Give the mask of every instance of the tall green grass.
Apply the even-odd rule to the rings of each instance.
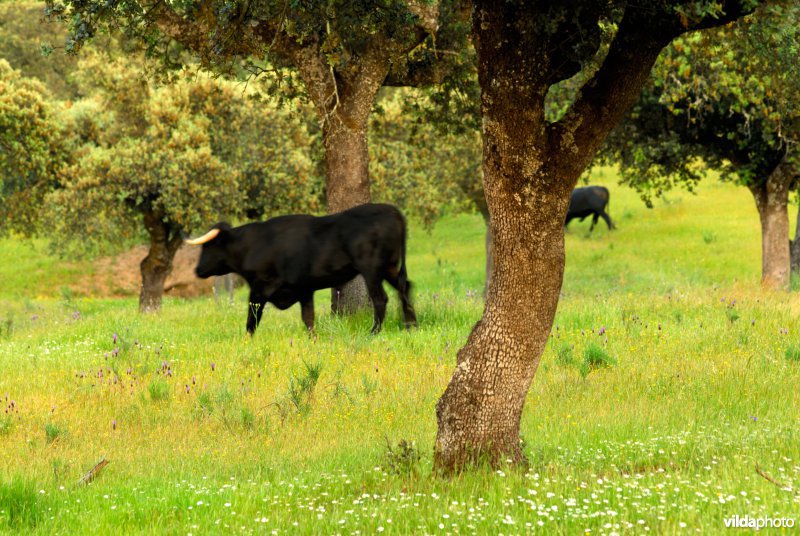
[[[0,531],[40,533],[113,532],[326,534],[331,533],[524,533],[563,534],[724,532],[723,518],[735,514],[800,517],[800,405],[798,347],[800,300],[793,294],[764,292],[759,288],[760,250],[757,215],[746,190],[709,182],[696,195],[675,193],[648,211],[632,193],[614,186],[612,171],[595,178],[611,188],[611,214],[620,229],[610,233],[601,225],[587,237],[589,221],[571,224],[567,237],[567,265],[563,293],[551,338],[530,391],[522,423],[524,446],[531,464],[527,470],[492,471],[482,467],[448,481],[431,476],[436,404],[452,373],[456,355],[482,311],[483,225],[478,216],[448,216],[430,234],[412,225],[408,259],[420,329],[403,331],[399,306],[393,291],[383,333],[369,336],[370,313],[340,319],[329,314],[326,293],[317,293],[317,335],[307,336],[296,307],[284,312],[269,308],[254,338],[245,337],[246,293],[240,290],[234,306],[218,305],[210,298],[189,301],[167,298],[160,315],[140,316],[134,299],[96,299],[61,291],[90,264],[74,263],[67,269],[41,251],[11,240],[0,241],[0,319],[9,319],[0,337]],[[76,481],[103,456],[111,462],[88,487]]]

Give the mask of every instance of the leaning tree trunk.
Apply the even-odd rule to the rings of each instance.
[[[785,169],[784,164],[779,164],[772,172],[765,181],[759,184],[750,186],[758,211],[761,225],[762,247],[762,283],[764,287],[784,290],[788,290],[790,281],[790,249],[788,239],[789,234],[788,201],[789,191],[793,177]]]
[[[502,61],[514,63],[516,58],[483,58],[479,60],[482,91],[483,137],[483,177],[485,197],[490,214],[488,236],[491,259],[487,265],[490,271],[483,315],[457,356],[457,365],[450,383],[437,405],[438,433],[435,450],[435,464],[438,470],[447,473],[455,471],[469,463],[484,460],[493,466],[503,462],[522,463],[525,459],[520,447],[520,422],[526,396],[546,344],[557,306],[564,266],[563,218],[574,181],[566,180],[546,168],[546,130],[544,126],[544,87],[537,87],[525,80],[527,73]],[[485,83],[485,71],[495,67],[509,69],[493,73],[493,83]]]
[[[164,288],[164,284],[172,269],[172,265],[175,254],[182,244],[180,233],[176,230],[171,232],[170,225],[164,222],[159,214],[147,211],[144,216],[144,222],[150,238],[150,244],[148,254],[140,264],[142,283],[139,300],[139,308],[141,312],[152,312],[160,310]]]
[[[382,50],[368,50],[358,63],[357,68],[346,77],[333,72],[326,60],[325,56],[315,49],[305,48],[295,51],[294,60],[316,109],[323,131],[326,167],[326,197],[328,213],[335,213],[370,201],[369,157],[367,139],[368,119],[379,90],[388,73],[389,64]],[[344,286],[332,289],[332,310],[337,313],[349,313],[364,307],[370,303],[363,278],[359,276]]]
[[[795,233],[795,238],[790,243],[790,263],[791,273],[800,275],[800,207],[798,207],[797,222]]]
[[[525,460],[519,444],[521,415],[527,393],[543,352],[554,317],[563,276],[564,260],[563,228],[559,223],[568,203],[570,188],[548,186],[547,178],[541,171],[536,174],[528,194],[520,198],[515,187],[504,179],[524,174],[514,161],[501,162],[490,157],[485,164],[487,200],[492,208],[491,231],[493,258],[483,317],[474,328],[465,347],[458,352],[455,374],[437,406],[439,429],[436,445],[436,467],[449,473],[468,463],[483,459],[494,466],[506,460],[519,464]],[[508,142],[487,128],[485,147],[492,145],[505,151],[512,150]],[[519,124],[519,139],[531,139],[524,131],[527,125]],[[531,158],[528,169],[541,167]]]
[[[552,84],[575,74],[558,50],[570,49],[563,41],[582,32],[550,32],[541,22],[550,4],[474,0],[472,35],[478,57],[478,74],[481,87],[484,191],[490,215],[491,266],[483,316],[474,327],[465,346],[458,353],[454,375],[436,406],[438,429],[433,462],[438,473],[451,474],[474,462],[486,462],[494,467],[508,462],[524,466],[525,458],[520,445],[520,423],[525,400],[550,333],[562,284],[565,260],[563,224],[572,189],[613,127],[617,124],[636,99],[661,49],[671,40],[670,33],[648,27],[650,14],[639,10],[626,12],[603,64],[586,85],[564,117],[555,124],[545,121],[545,95]]]

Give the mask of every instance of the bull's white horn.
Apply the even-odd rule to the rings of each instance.
[[[185,243],[191,245],[201,245],[210,241],[214,239],[219,233],[221,229],[215,228],[199,238],[186,240]]]

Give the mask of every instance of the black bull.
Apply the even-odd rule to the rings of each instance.
[[[606,211],[609,200],[609,192],[607,188],[600,186],[589,186],[574,189],[571,195],[570,202],[565,221],[565,226],[567,226],[571,220],[577,218],[582,221],[591,214],[593,216],[592,223],[589,230],[591,232],[597,222],[599,217],[602,217],[610,230],[615,227]]]
[[[416,319],[409,295],[410,288],[406,268],[406,226],[404,218],[396,207],[384,204],[366,204],[329,216],[292,215],[276,217],[267,221],[234,227],[224,223],[217,224],[205,236],[186,242],[193,245],[202,244],[202,250],[195,272],[200,279],[237,272],[250,286],[249,308],[246,327],[250,335],[256,330],[266,303],[271,303],[283,310],[300,301],[302,319],[309,330],[313,330],[314,316],[313,294],[316,290],[341,286],[360,274],[364,277],[374,310],[373,334],[380,331],[385,315],[388,298],[382,283],[387,280],[399,293],[406,327],[416,325]]]

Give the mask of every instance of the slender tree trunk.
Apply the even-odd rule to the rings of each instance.
[[[750,190],[754,197],[760,218],[762,241],[762,283],[763,287],[785,290],[789,290],[790,276],[790,249],[788,240],[789,232],[788,205],[788,196],[793,177],[785,169],[785,164],[780,163],[763,183],[751,186]]]
[[[790,243],[790,261],[791,273],[800,275],[800,207],[798,207],[797,222],[794,239]]]
[[[368,119],[379,90],[388,73],[389,63],[383,50],[368,50],[360,60],[357,69],[346,78],[333,72],[326,62],[326,58],[314,46],[294,51],[294,61],[315,106],[323,131],[326,166],[326,198],[329,213],[335,213],[370,201],[369,157],[367,141]],[[332,289],[332,310],[337,313],[348,313],[363,308],[370,303],[363,278],[359,276],[342,287]]]
[[[164,284],[172,269],[172,265],[175,254],[182,244],[180,233],[176,230],[171,231],[169,224],[163,222],[159,214],[152,212],[147,212],[144,216],[145,225],[148,231],[150,242],[148,254],[140,264],[142,283],[139,300],[139,306],[140,312],[154,312],[160,310],[164,288]]]
[[[370,201],[369,158],[367,140],[367,120],[345,123],[340,116],[336,116],[331,120],[327,121],[323,129],[324,133],[326,168],[326,194],[328,213],[336,213]],[[359,276],[343,286],[331,289],[331,303],[333,312],[339,314],[349,314],[368,306],[370,302],[363,276]]]

